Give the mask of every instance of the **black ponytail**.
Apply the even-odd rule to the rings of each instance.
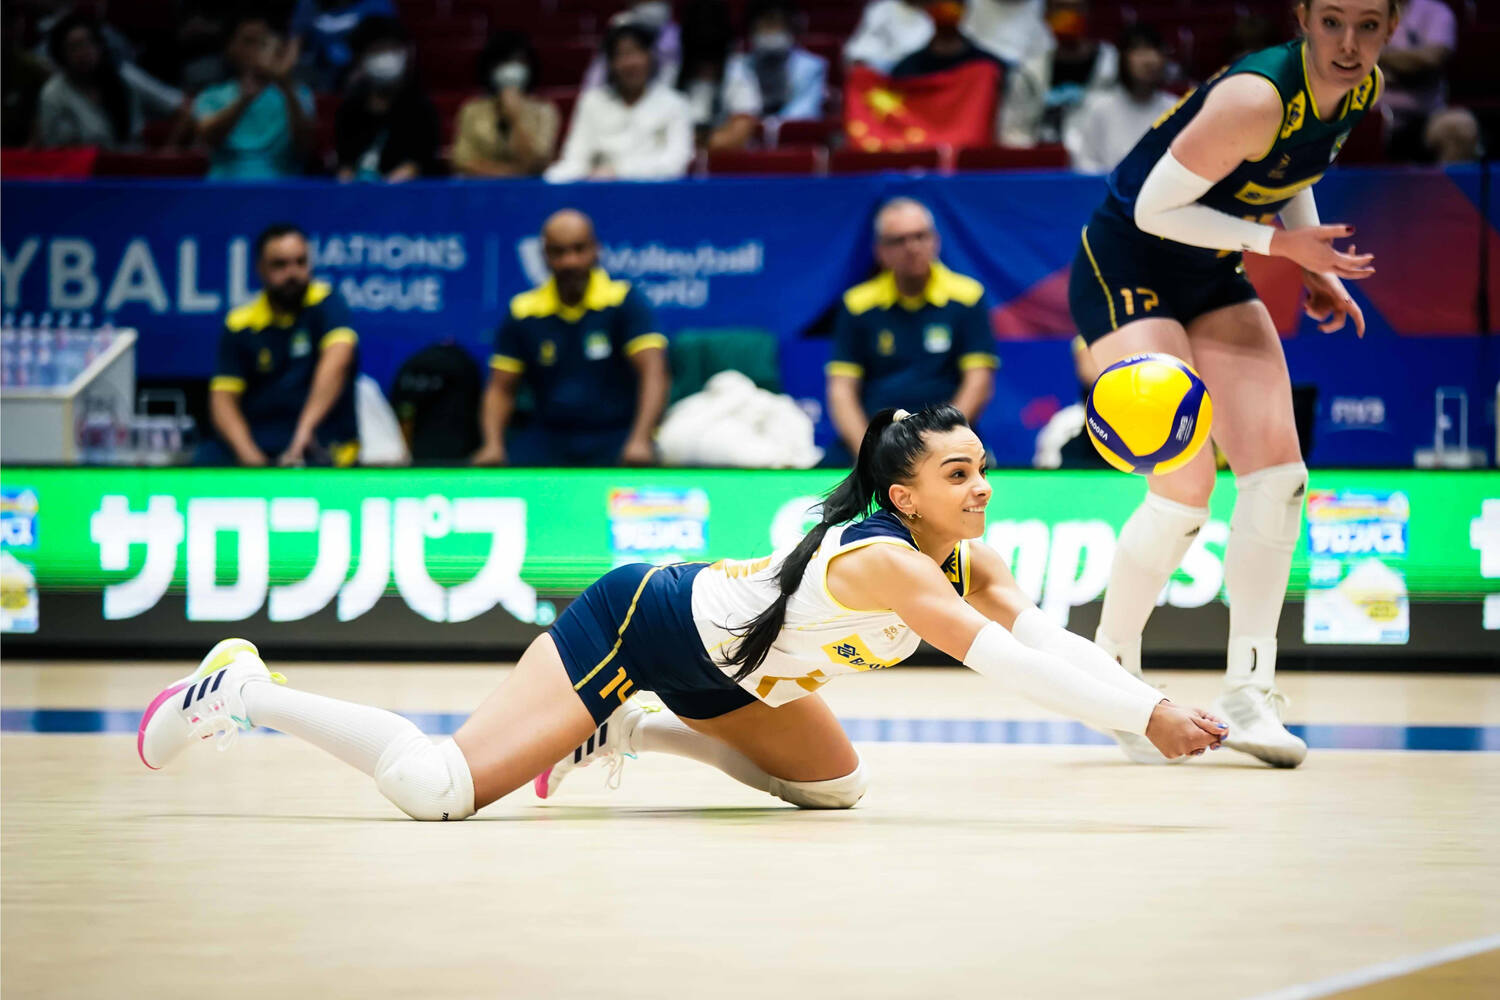
[[[853,471],[827,494],[821,507],[821,520],[784,559],[778,571],[779,596],[768,608],[735,633],[739,640],[723,662],[741,667],[734,675],[736,682],[745,679],[763,663],[784,624],[789,597],[799,588],[807,566],[831,527],[851,521],[868,514],[872,504],[900,515],[889,495],[890,485],[911,479],[917,461],[926,450],[923,434],[969,425],[962,412],[949,404],[938,404],[910,414],[890,408],[877,412],[868,423]]]

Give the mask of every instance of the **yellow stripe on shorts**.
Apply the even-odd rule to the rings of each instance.
[[[649,580],[661,567],[654,567],[645,575],[633,596],[626,614],[618,630],[616,642],[608,654],[586,675],[574,685],[575,692],[580,690],[608,664],[617,654],[623,643],[623,638],[632,618],[640,596]]]
[[[1082,244],[1097,280],[1106,297],[1112,330],[1119,329],[1111,293],[1101,273],[1088,241],[1087,236],[1087,225],[1082,229]]]

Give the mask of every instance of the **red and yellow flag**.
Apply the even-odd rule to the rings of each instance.
[[[844,98],[845,129],[852,149],[898,151],[947,145],[954,148],[991,145],[994,140],[995,118],[1001,67],[991,60],[974,60],[947,71],[895,81],[863,65],[852,67],[846,75]]]

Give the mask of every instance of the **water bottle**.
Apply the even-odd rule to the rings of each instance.
[[[59,373],[55,357],[50,343],[51,337],[40,339],[35,356],[35,384],[42,388],[53,388],[57,386]]]

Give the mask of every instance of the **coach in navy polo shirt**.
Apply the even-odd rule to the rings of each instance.
[[[978,281],[947,269],[937,258],[939,243],[932,216],[925,206],[909,198],[895,198],[880,209],[875,222],[876,256],[883,269],[876,277],[846,291],[838,312],[831,358],[826,368],[829,411],[839,438],[851,456],[857,455],[870,413],[889,406],[915,410],[930,404],[952,402],[974,425],[994,391],[994,372],[999,363],[988,324],[984,288]]]
[[[329,283],[312,279],[307,238],[296,225],[280,224],[269,227],[255,241],[256,267],[264,289],[252,300],[228,313],[220,340],[218,361],[210,386],[210,411],[219,439],[205,441],[199,456],[200,463],[263,466],[275,461],[282,465],[352,465],[358,460],[359,446],[353,387],[357,373],[357,339],[346,303]]]
[[[483,445],[473,458],[476,465],[501,464],[567,466],[648,465],[655,461],[653,435],[668,398],[669,384],[665,337],[656,331],[648,302],[628,281],[615,280],[597,266],[598,248],[591,220],[580,212],[563,209],[547,219],[541,234],[544,255],[552,276],[539,287],[514,297],[496,338],[489,383],[482,406]],[[523,378],[535,393],[535,423],[507,443],[505,433],[514,409],[516,392]]]

